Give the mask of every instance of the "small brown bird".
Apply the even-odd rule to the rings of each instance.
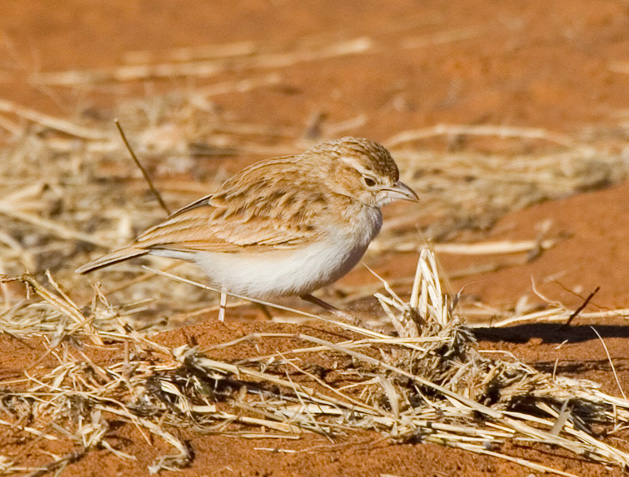
[[[197,264],[207,275],[212,285],[223,291],[254,298],[296,295],[330,309],[334,308],[311,295],[314,290],[334,282],[346,274],[357,264],[382,226],[381,206],[397,199],[418,201],[417,194],[399,180],[398,168],[386,148],[368,139],[346,137],[325,142],[297,155],[264,160],[245,168],[221,185],[217,191],[178,210],[163,222],[145,231],[131,245],[115,251],[77,269],[77,273],[85,273],[136,257],[149,254],[191,261]]]

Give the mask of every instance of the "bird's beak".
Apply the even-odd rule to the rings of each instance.
[[[392,200],[406,200],[414,202],[419,202],[419,198],[415,192],[409,187],[400,181],[397,181],[392,187],[385,189],[388,194],[388,198]]]

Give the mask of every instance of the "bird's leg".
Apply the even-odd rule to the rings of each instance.
[[[218,318],[220,322],[224,322],[226,310],[227,300],[227,294],[226,294],[222,292],[221,291],[220,296],[219,313]]]
[[[253,301],[253,305],[261,311],[268,320],[272,320],[273,316],[266,305],[260,303],[254,302]]]
[[[305,294],[300,296],[300,298],[306,301],[321,307],[338,317],[344,320],[348,320],[352,323],[355,323],[357,321],[355,317],[337,308],[323,300],[314,296],[310,294]]]

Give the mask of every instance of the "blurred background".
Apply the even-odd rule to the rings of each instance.
[[[208,194],[238,169],[262,158],[299,152],[319,141],[348,135],[369,137],[388,146],[401,169],[401,179],[420,194],[420,204],[396,203],[386,207],[384,228],[363,259],[404,299],[409,298],[419,251],[428,245],[436,251],[447,291],[458,298],[455,311],[480,328],[464,340],[478,340],[484,356],[518,360],[550,375],[596,381],[603,391],[618,397],[629,382],[628,340],[629,292],[629,2],[625,0],[455,0],[217,0],[202,2],[166,0],[102,0],[82,1],[0,0],[0,274],[18,278],[0,281],[0,378],[18,390],[30,375],[37,393],[18,402],[19,393],[0,387],[2,419],[13,412],[0,430],[0,472],[36,470],[30,476],[67,470],[66,475],[141,475],[177,459],[169,445],[116,415],[105,424],[92,410],[94,393],[74,394],[84,384],[105,389],[114,374],[134,405],[137,395],[128,378],[139,379],[133,359],[159,369],[181,345],[206,347],[214,358],[246,363],[261,352],[290,375],[281,352],[303,346],[292,337],[303,332],[339,341],[349,332],[321,323],[305,328],[282,323],[299,321],[295,313],[274,310],[272,319],[246,301],[230,300],[226,323],[217,323],[217,294],[142,269],[142,264],[202,282],[206,279],[193,266],[156,259],[136,260],[84,277],[73,273],[78,266],[132,240],[138,233],[166,216],[120,138],[114,122],[117,118],[170,211]],[[253,420],[246,439],[233,439],[230,412],[245,416],[249,407],[229,408],[218,402],[221,436],[175,429],[185,475],[405,475],[533,475],[530,469],[492,457],[424,443],[421,428],[410,442],[389,442],[379,433],[337,429],[346,436],[332,442],[313,433],[298,440],[267,438],[265,425]],[[372,295],[384,287],[369,269],[359,265],[346,277],[316,294],[379,330],[391,331],[391,323]],[[622,470],[586,463],[590,450],[577,457],[517,438],[503,446],[514,459],[522,457],[571,475],[624,475]],[[315,391],[362,394],[352,357],[321,362],[321,356],[292,355],[290,365],[304,366]],[[62,419],[83,421],[85,434],[73,433],[28,409],[45,394],[37,373],[54,368],[61,375],[50,379],[56,393],[71,363],[81,370],[80,382],[59,405]],[[148,333],[103,348],[75,338],[74,331],[92,325],[126,339],[128,321]],[[395,410],[414,401],[389,397],[388,386],[405,380],[381,378],[368,365],[369,380],[387,391],[373,406]],[[547,415],[556,438],[576,404],[568,399]],[[485,433],[464,434],[485,455],[496,450]],[[18,279],[26,270],[43,286],[38,297]],[[605,433],[594,427],[610,445],[626,448],[626,434]],[[151,396],[171,381],[152,379],[142,385]],[[463,359],[446,344],[435,352],[455,361]],[[310,311],[300,299],[285,299],[282,304]],[[569,329],[548,321],[564,321],[577,310]],[[148,334],[162,349],[156,353],[143,339]],[[440,406],[431,404],[429,416],[444,415]],[[492,390],[480,398],[489,402],[501,391]],[[166,406],[182,416],[174,398]],[[522,393],[534,393],[517,379]],[[138,399],[138,416],[146,410]]]
[[[514,309],[531,310],[541,302],[530,286],[532,277],[541,290],[570,304],[579,304],[587,293],[603,283],[597,300],[609,306],[626,306],[629,294],[621,284],[629,277],[615,263],[629,257],[623,242],[628,227],[625,186],[573,199],[566,198],[624,183],[629,169],[629,4],[625,1],[513,2],[371,1],[238,1],[180,2],[163,0],[64,2],[62,8],[42,1],[0,1],[0,127],[2,184],[0,253],[3,273],[15,274],[27,269],[41,276],[47,268],[82,295],[91,293],[88,283],[71,273],[75,266],[133,238],[135,234],[164,216],[114,129],[116,117],[172,210],[211,191],[234,171],[263,157],[297,152],[320,140],[347,135],[366,136],[390,147],[406,181],[422,195],[421,205],[396,204],[387,210],[386,226],[365,261],[406,292],[413,276],[417,251],[428,242],[436,247],[454,293],[463,289],[462,298],[481,319]],[[324,293],[357,308],[380,284],[366,269],[359,266],[353,274]],[[142,297],[148,290],[121,286],[120,301]],[[124,265],[114,281],[125,280],[134,268]],[[162,311],[186,305],[170,303],[166,292]],[[215,298],[193,293],[192,300],[211,300]]]

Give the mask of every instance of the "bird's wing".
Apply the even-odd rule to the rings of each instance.
[[[145,249],[164,249],[182,251],[200,251],[229,253],[242,251],[261,252],[280,249],[291,249],[317,239],[323,231],[329,209],[320,192],[288,183],[262,181],[248,182],[244,188],[241,183],[200,199],[176,212],[164,222],[144,232],[131,247]]]

